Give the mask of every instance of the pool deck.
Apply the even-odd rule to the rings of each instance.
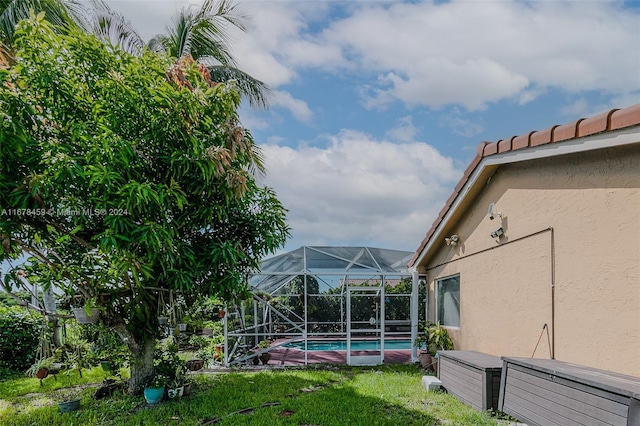
[[[297,366],[305,365],[305,352],[299,349],[279,347],[270,350],[271,358],[268,365]],[[307,351],[307,363],[312,364],[321,363],[346,364],[346,351],[339,351]],[[385,350],[384,361],[385,364],[402,364],[411,363],[411,350]],[[379,351],[352,351],[351,355],[372,355],[379,354]]]

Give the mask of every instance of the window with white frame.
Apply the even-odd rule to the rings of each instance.
[[[460,274],[436,280],[436,286],[437,316],[436,320],[443,326],[456,327],[460,327]]]

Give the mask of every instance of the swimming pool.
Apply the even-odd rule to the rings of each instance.
[[[347,344],[346,340],[309,340],[307,343],[307,349],[310,351],[347,351]],[[351,340],[351,350],[380,350],[380,340]],[[407,350],[411,349],[411,339],[394,339],[392,340],[385,340],[385,350]],[[304,350],[304,341],[298,341],[285,344],[282,347],[292,348]]]

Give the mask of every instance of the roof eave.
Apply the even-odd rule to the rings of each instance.
[[[487,181],[496,171],[502,165],[575,153],[592,151],[607,148],[629,145],[640,144],[640,126],[636,125],[618,130],[603,132],[558,143],[549,143],[537,146],[532,146],[522,150],[509,150],[488,154],[485,149],[486,143],[480,144],[478,155],[472,163],[474,167],[466,172],[450,198],[429,231],[411,260],[408,266],[414,270],[428,258],[436,248],[435,242],[442,240],[451,223],[462,215],[469,207],[477,195],[484,187]]]

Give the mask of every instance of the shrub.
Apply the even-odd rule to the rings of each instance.
[[[29,312],[23,308],[17,307],[4,308],[0,306],[0,369],[7,369],[17,371],[24,371],[34,362],[39,344],[39,335],[42,327],[41,320],[38,316]]]

